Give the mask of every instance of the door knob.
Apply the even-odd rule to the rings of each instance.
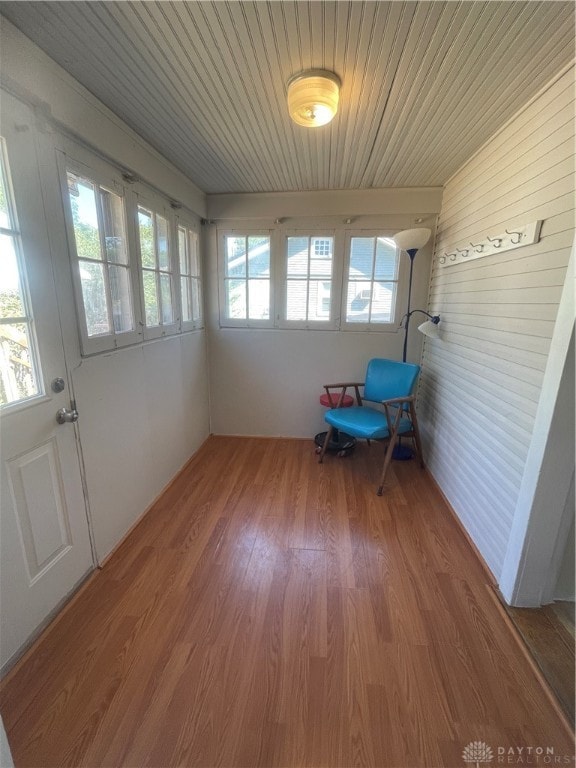
[[[58,424],[74,423],[78,420],[79,416],[78,411],[74,408],[69,410],[65,408],[61,408],[57,411],[56,418]]]

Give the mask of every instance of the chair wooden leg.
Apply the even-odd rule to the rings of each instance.
[[[385,477],[390,463],[391,462],[393,450],[396,443],[397,437],[397,433],[395,430],[389,441],[385,454],[384,463],[377,492],[377,496],[382,496]]]
[[[334,429],[331,425],[326,433],[326,437],[320,453],[318,463],[322,463],[323,461],[324,455],[326,451],[332,436]]]

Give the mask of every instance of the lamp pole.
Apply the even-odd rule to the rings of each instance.
[[[405,335],[403,347],[403,362],[406,362],[407,358],[407,349],[408,337],[409,323],[411,315],[411,297],[413,274],[413,266],[415,257],[418,249],[416,248],[411,248],[406,251],[410,259],[409,287],[408,292],[408,298],[405,328]]]

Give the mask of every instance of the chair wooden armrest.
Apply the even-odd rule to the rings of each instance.
[[[344,382],[340,383],[324,385],[324,388],[328,396],[329,402],[332,402],[332,398],[330,392],[331,389],[341,389],[340,395],[335,408],[341,408],[347,388],[350,387],[354,387],[355,391],[357,404],[360,406],[362,405],[362,399],[360,393],[359,388],[364,386],[364,382]]]
[[[387,405],[392,405],[402,403],[412,403],[416,400],[414,395],[410,395],[408,396],[393,398],[382,401],[382,404]]]
[[[324,388],[330,388],[328,389],[334,388],[349,387],[364,386],[364,382],[343,382],[341,383],[337,383],[333,384],[323,385]]]

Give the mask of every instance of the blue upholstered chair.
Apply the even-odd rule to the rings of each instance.
[[[377,494],[382,495],[385,476],[392,457],[392,453],[398,437],[412,438],[422,467],[424,467],[413,394],[421,366],[385,359],[371,359],[368,365],[365,382],[346,382],[324,386],[329,396],[331,390],[341,389],[336,408],[326,412],[324,420],[330,425],[318,461],[322,462],[334,429],[337,429],[354,437],[369,440],[388,440]],[[340,407],[348,388],[355,389],[357,405],[348,408]],[[380,404],[378,408],[365,404],[367,402]],[[360,387],[364,387],[364,395],[360,396]]]

